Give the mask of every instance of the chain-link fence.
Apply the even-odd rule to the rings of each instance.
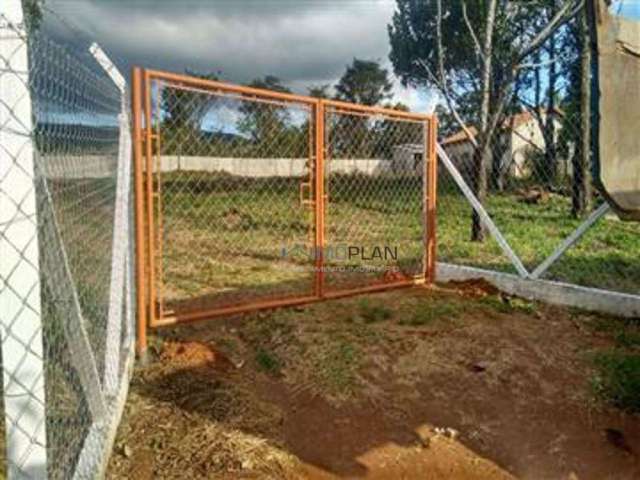
[[[494,12],[494,44],[489,48],[481,41],[487,27],[488,4],[481,12],[466,11],[463,4],[431,2],[429,21],[433,23],[434,56],[414,61],[415,70],[443,99],[437,113],[441,124],[439,139],[442,162],[438,181],[439,262],[519,275],[522,279],[542,279],[637,296],[640,289],[640,224],[622,221],[608,206],[596,187],[595,166],[609,159],[598,159],[595,121],[594,59],[584,3],[567,1],[563,2],[543,2],[530,6],[510,6]],[[445,37],[451,22],[459,21],[459,36],[454,40]],[[456,76],[440,77],[439,69],[446,73],[455,68],[460,68]],[[469,47],[463,63],[457,56],[464,47]],[[400,17],[396,24],[398,31],[404,26]],[[474,201],[478,202],[480,209],[471,208]]]
[[[430,117],[406,112],[373,108],[227,84],[206,79],[145,70],[145,124],[151,127],[144,130],[146,187],[147,237],[149,255],[151,326],[253,308],[311,301],[356,290],[422,280],[433,261],[433,241],[427,244],[434,212],[434,174],[427,166],[435,144],[434,123]]]
[[[392,282],[424,276],[427,258],[425,249],[428,189],[427,185],[428,121],[382,115],[371,115],[358,110],[328,105],[326,109],[325,123],[326,135],[326,182],[325,193],[327,200],[325,229],[328,251],[326,279],[327,289],[337,291],[380,283],[382,278]]]
[[[151,323],[232,311],[238,307],[288,304],[427,279],[434,262],[435,150],[433,123],[429,117],[221,84],[212,81],[146,72],[139,164],[146,200],[143,210]],[[130,141],[126,83],[98,47],[82,54],[51,41],[22,17],[20,0],[4,0],[0,5],[0,316],[3,380],[4,456],[0,463],[11,478],[83,478],[95,475],[106,458],[124,400],[132,355],[133,323],[130,161]],[[620,220],[597,193],[592,172],[599,161],[593,127],[593,59],[582,1],[512,2],[501,12],[492,1],[494,15],[478,16],[459,2],[406,2],[390,28],[394,66],[410,80],[438,89],[448,107],[439,111],[438,248],[442,271],[456,278],[481,272],[515,273],[523,281],[546,279],[628,296],[640,302],[640,226]],[[423,57],[405,63],[401,55],[426,51]],[[451,266],[477,268],[468,274],[452,274]],[[434,10],[411,15],[424,4]],[[420,19],[404,31],[404,20]]]
[[[313,171],[312,154],[314,149],[312,104],[257,96],[198,85],[198,79],[183,82],[151,81],[151,90],[158,92],[149,102],[147,139],[154,151],[147,170],[153,174],[152,184],[153,196],[146,199],[152,204],[149,236],[151,240],[151,301],[156,309],[152,318],[206,311],[275,299],[312,295],[314,274],[304,267],[314,264],[300,259],[300,268],[287,268],[288,261],[281,253],[292,244],[306,246],[313,239],[315,226],[313,211],[300,203],[301,185],[309,183]]]
[[[3,387],[4,409],[3,462],[9,478],[89,478],[99,472],[106,460],[126,391],[133,344],[133,303],[130,261],[132,257],[130,234],[130,141],[127,94],[124,81],[97,45],[83,55],[55,42],[22,18],[20,1],[11,1],[0,4],[0,157],[0,183],[2,256],[0,260]]]

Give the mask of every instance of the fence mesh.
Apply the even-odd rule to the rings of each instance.
[[[492,73],[488,86],[488,128],[482,122],[481,58],[470,53],[465,67],[469,82],[459,78],[449,80],[448,100],[438,109],[441,128],[439,143],[529,273],[544,279],[626,293],[637,294],[640,288],[640,226],[636,223],[623,222],[612,210],[605,214],[554,263],[538,272],[538,268],[564,240],[605,202],[596,187],[593,175],[598,158],[592,130],[594,115],[592,99],[593,64],[584,9],[570,10],[558,28],[514,66],[512,62],[519,48],[531,41],[565,5],[560,1],[537,7],[536,18],[514,6],[511,12],[497,12],[497,21],[506,22],[495,27],[496,41],[514,37],[513,45],[496,45],[491,53]],[[440,168],[438,213],[439,261],[517,274],[516,267],[485,227],[483,239],[474,231],[471,206],[447,169]],[[442,59],[445,70],[457,62],[455,45],[445,38]],[[451,18],[465,18],[459,5],[443,5],[443,26]],[[481,25],[471,17],[469,27],[462,23],[459,42],[472,42],[470,27],[480,31]],[[429,85],[442,92],[442,82],[429,77]],[[438,68],[425,63],[424,77]],[[511,69],[517,73],[512,79],[505,78]],[[437,18],[436,9],[430,12]]]
[[[0,241],[3,256],[0,260],[4,430],[3,473],[18,478],[81,478],[95,472],[107,451],[108,430],[117,420],[120,387],[126,384],[131,353],[133,303],[130,261],[130,190],[119,188],[130,181],[124,170],[130,148],[125,90],[121,91],[93,58],[55,43],[24,22],[0,14]],[[426,30],[416,37],[420,52],[435,33],[439,42],[408,80],[433,88],[448,98],[439,114],[441,148],[497,227],[500,242],[479,228],[468,199],[449,169],[440,167],[438,183],[439,261],[527,275],[638,295],[640,283],[640,227],[604,210],[592,174],[598,161],[592,129],[592,68],[584,13],[575,2],[512,5],[497,13],[496,45],[485,53],[472,29],[489,23],[453,2],[411,17],[411,8],[432,8],[433,2],[406,2],[390,29],[392,48],[405,18],[422,18]],[[147,166],[152,212],[160,228],[148,224],[149,242],[157,245],[152,271],[163,314],[234,305],[252,300],[313,293],[315,222],[313,207],[316,129],[310,104],[156,81],[150,95],[153,106],[147,124],[153,162]],[[425,206],[425,123],[328,108],[326,118],[326,244],[333,251],[325,265],[351,268],[381,266],[384,282],[418,276],[424,271]],[[327,286],[337,290],[375,283],[381,273],[328,271]],[[537,269],[591,214],[595,226],[546,269]],[[560,11],[568,14],[559,27],[532,49],[526,49]],[[342,247],[359,247],[356,259],[344,265]],[[439,27],[454,21],[457,33],[448,40]],[[490,78],[480,78],[489,54],[493,60]],[[506,254],[503,239],[512,248],[521,265]],[[392,55],[395,68],[402,74],[403,63]],[[514,66],[514,54],[527,51]]]
[[[259,303],[319,298],[325,282],[329,293],[389,283],[410,282],[425,276],[427,170],[425,159],[430,122],[427,117],[380,109],[368,109],[345,103],[342,107],[310,97],[291,96],[159,72],[147,72],[148,128],[145,132],[147,145],[147,192],[152,293],[155,317],[166,321],[190,319],[229,307],[248,307]],[[316,160],[317,151],[322,151],[325,163]],[[322,239],[317,229],[322,224]]]
[[[311,295],[313,286],[312,261],[294,252],[308,249],[313,239],[314,226],[313,211],[301,196],[311,183],[313,164],[312,108],[305,103],[287,102],[221,91],[195,89],[188,86],[158,82],[158,94],[153,108],[151,124],[157,139],[154,163],[155,223],[153,230],[155,245],[155,285],[162,314],[187,313],[293,296]]]
[[[426,204],[427,193],[425,159],[428,122],[377,115],[328,107],[326,114],[326,166],[325,170],[327,203],[326,212],[326,281],[328,290],[339,290],[393,281],[399,281],[422,276],[425,272]]]
[[[126,96],[88,52],[83,55],[49,39],[45,34],[1,15],[2,33],[0,54],[2,93],[2,123],[0,129],[2,164],[1,196],[4,209],[11,206],[12,216],[2,221],[1,240],[13,253],[2,260],[3,302],[21,302],[25,305],[10,319],[2,312],[4,391],[5,399],[28,370],[42,369],[43,392],[34,384],[23,385],[24,403],[5,404],[6,459],[10,476],[17,478],[78,478],[98,471],[108,452],[107,437],[119,407],[118,390],[108,381],[109,371],[116,369],[115,387],[126,384],[132,344],[131,282],[128,276],[130,196],[122,186],[129,181],[120,171],[127,142]],[[7,342],[24,334],[25,308],[31,310],[33,330],[29,339],[22,339],[23,357],[10,372],[7,367]],[[28,288],[10,289],[25,276],[25,262],[37,282]],[[30,238],[15,229],[20,222],[31,222]],[[122,244],[127,256],[115,256],[115,245]],[[38,402],[42,412],[29,408],[31,402]],[[35,424],[43,436],[27,430]],[[11,266],[8,259],[15,256],[18,260]],[[25,207],[34,202],[34,212]],[[115,334],[116,342],[108,344]]]

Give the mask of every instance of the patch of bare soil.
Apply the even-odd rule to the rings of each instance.
[[[611,344],[611,338],[589,328],[589,316],[505,296],[482,284],[452,284],[438,290],[412,289],[197,324],[160,333],[152,364],[137,369],[107,478],[223,478],[324,479],[349,478],[384,479],[640,479],[640,417],[610,408],[595,399],[589,386],[593,375],[588,355]]]

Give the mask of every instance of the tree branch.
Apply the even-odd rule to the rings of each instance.
[[[444,65],[444,51],[442,41],[442,0],[437,0],[436,31],[437,43],[438,72],[440,80],[441,90],[449,108],[456,121],[467,136],[470,142],[477,148],[478,144],[477,140],[465,123],[455,106],[450,94],[446,77]],[[426,63],[421,58],[419,62],[427,72],[432,73]]]
[[[480,42],[471,24],[467,11],[466,2],[462,0],[462,9],[464,20],[470,35],[471,35],[476,51],[476,53],[483,62],[487,61],[486,60],[481,47]]]
[[[451,112],[455,120],[463,131],[464,131],[467,137],[476,149],[478,146],[477,140],[460,115],[451,97],[447,88],[441,84],[424,60],[418,59],[416,63],[424,69],[431,78],[434,83],[435,83],[445,99],[447,106]]]
[[[582,9],[585,0],[571,0],[573,1],[568,1],[559,9],[551,20],[547,24],[531,41],[528,46],[524,47],[518,54],[516,57],[516,62],[517,64],[538,48],[567,20],[575,15]]]

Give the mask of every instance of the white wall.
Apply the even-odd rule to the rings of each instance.
[[[539,149],[541,153],[545,148],[545,142],[543,134],[539,124],[536,120],[532,118],[527,122],[522,124],[515,128],[511,134],[511,145],[512,159],[510,169],[510,174],[519,179],[530,174],[530,165],[526,165],[527,156]],[[561,128],[561,123],[556,118],[555,125],[556,139]],[[557,159],[559,168],[561,168],[562,159]],[[547,115],[543,113],[543,118]]]
[[[161,172],[193,171],[204,172],[226,172],[233,175],[258,178],[265,177],[300,177],[308,174],[308,158],[230,158],[195,156],[162,156],[160,160]],[[46,176],[50,179],[90,179],[115,178],[117,159],[115,155],[86,156],[48,156],[41,161],[47,168]],[[376,175],[394,173],[408,173],[413,171],[414,163],[413,157],[402,156],[392,159],[326,159],[327,173],[361,173],[367,175]]]
[[[510,142],[511,146],[505,149],[502,160],[502,165],[509,165],[509,172],[512,177],[519,178],[529,175],[530,169],[526,161],[531,152],[537,149],[544,150],[545,143],[541,128],[534,118],[516,127],[509,135],[502,133],[501,141]],[[474,148],[470,141],[461,141],[444,145],[444,148],[456,166],[464,176],[473,170],[473,160]],[[556,136],[561,128],[560,121],[556,119]],[[562,159],[558,159],[559,168],[563,169]],[[491,170],[491,163],[486,167]]]
[[[194,156],[163,156],[160,163],[162,172],[190,171],[209,172],[226,172],[233,175],[248,177],[296,177],[308,174],[308,159],[304,158],[229,158]],[[396,172],[394,161],[386,159],[330,159],[325,159],[328,173],[362,173],[368,175],[376,175]]]

